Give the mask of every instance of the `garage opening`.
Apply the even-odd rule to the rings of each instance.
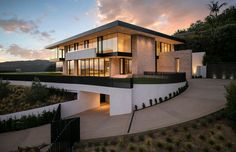
[[[102,108],[104,110],[109,110],[110,104],[110,96],[105,94],[100,94],[100,108]]]

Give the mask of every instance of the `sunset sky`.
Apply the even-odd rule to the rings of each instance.
[[[189,25],[197,20],[203,19],[209,12],[207,5],[211,0],[0,0],[0,62],[6,61],[19,60],[44,59],[48,59],[53,55],[52,51],[43,49],[45,46],[55,42],[85,31],[115,20],[120,20],[146,27],[167,34],[173,34],[178,29],[187,28]],[[225,0],[219,2],[227,2],[228,6],[236,4],[236,0]]]

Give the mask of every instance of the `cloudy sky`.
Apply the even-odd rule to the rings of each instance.
[[[6,61],[19,60],[44,59],[49,59],[53,56],[53,52],[49,50],[45,50],[44,47],[49,44],[63,39],[115,20],[120,20],[139,25],[171,35],[178,29],[187,28],[189,25],[197,20],[202,19],[209,14],[209,10],[207,9],[207,5],[211,0],[0,0],[0,62]],[[220,2],[227,2],[230,6],[236,4],[236,0],[223,0]]]

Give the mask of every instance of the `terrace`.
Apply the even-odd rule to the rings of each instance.
[[[110,87],[123,88],[133,88],[133,84],[156,84],[173,83],[182,82],[186,81],[186,78],[185,73],[179,73],[155,72],[145,72],[144,75],[135,75],[131,78],[123,78],[101,77],[97,77],[75,76],[68,76],[62,75],[59,73],[0,73],[0,78],[4,80],[25,81],[33,81],[36,76],[41,82],[65,83],[74,84],[78,84],[93,85]]]

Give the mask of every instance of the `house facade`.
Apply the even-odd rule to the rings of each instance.
[[[56,53],[56,57],[52,60],[56,61],[58,66],[62,66],[64,76],[65,75],[99,77],[129,77],[133,75],[142,75],[145,71],[160,72],[185,72],[188,79],[192,77],[192,63],[191,50],[179,51],[175,51],[174,46],[179,44],[183,44],[184,41],[174,37],[138,26],[120,21],[114,21],[114,22],[104,25],[55,43],[46,47],[48,49],[53,49]]]
[[[94,108],[101,106],[101,101],[108,101],[109,105],[109,115],[117,115],[130,113],[136,108],[141,109],[144,105],[148,106],[158,102],[161,97],[163,99],[177,93],[180,88],[186,85],[186,80],[192,77],[192,50],[175,51],[175,45],[184,44],[183,40],[161,33],[135,25],[120,21],[115,21],[110,23],[71,37],[47,46],[46,48],[56,52],[56,57],[52,60],[62,67],[63,77],[58,77],[64,82],[56,83],[44,83],[50,86],[72,90],[78,94],[78,101],[71,109],[79,112]],[[187,75],[181,78],[178,76],[185,73]],[[152,74],[147,77],[147,73]],[[128,81],[128,85],[124,84]],[[168,75],[163,75],[164,72]]]

